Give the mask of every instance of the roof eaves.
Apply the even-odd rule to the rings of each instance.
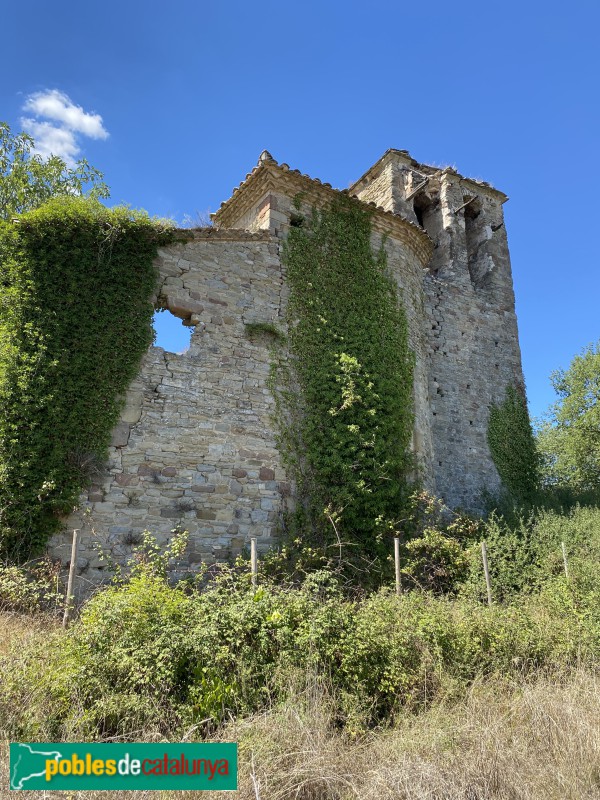
[[[334,189],[331,184],[312,177],[296,169],[292,169],[285,163],[280,164],[265,150],[257,165],[233,191],[232,196],[222,203],[218,211],[210,216],[217,222],[226,226],[235,213],[234,208],[239,205],[243,195],[251,188],[254,183],[264,177],[264,191],[277,188],[287,194],[305,191],[321,206],[328,196],[343,195],[360,204],[373,210],[381,224],[375,226],[385,233],[386,224],[402,228],[419,242],[423,258],[426,251],[430,255],[434,245],[425,231],[420,227],[401,215],[385,210],[373,202],[367,203],[352,195],[348,189]],[[288,177],[287,186],[281,187],[281,178]]]

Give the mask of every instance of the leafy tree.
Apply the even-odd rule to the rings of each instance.
[[[551,376],[551,382],[560,399],[550,410],[550,417],[541,427],[538,433],[538,445],[542,455],[544,483],[551,486],[564,485],[580,491],[600,488],[600,341],[584,349],[581,354],[575,356],[568,369],[555,371]]]
[[[109,189],[103,181],[103,174],[93,167],[84,159],[77,161],[74,167],[70,167],[62,158],[53,155],[46,159],[32,152],[34,145],[34,139],[26,133],[12,134],[9,125],[0,121],[0,219],[7,220],[16,214],[32,210],[51,198],[58,195],[77,196],[88,194],[97,198],[105,198],[109,196]]]
[[[524,395],[514,385],[507,385],[504,402],[491,408],[488,429],[488,441],[492,457],[503,485],[510,496],[519,503],[528,503],[534,500],[539,483],[539,458]]]

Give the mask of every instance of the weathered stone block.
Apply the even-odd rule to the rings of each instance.
[[[127,486],[135,485],[139,483],[139,479],[138,476],[130,474],[121,473],[116,475],[114,480],[116,484],[122,487]]]
[[[157,474],[156,468],[146,463],[139,464],[138,471],[138,475],[145,476],[153,476]]]
[[[114,427],[111,437],[111,446],[116,447],[122,447],[126,446],[129,440],[131,426],[126,422],[120,422]]]

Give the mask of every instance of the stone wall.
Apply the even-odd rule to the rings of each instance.
[[[70,530],[82,528],[78,568],[91,584],[102,581],[104,565],[94,547],[96,540],[118,562],[126,559],[146,528],[164,545],[176,528],[190,532],[190,543],[182,567],[185,571],[203,561],[223,560],[249,544],[250,535],[258,537],[259,548],[268,549],[289,489],[275,444],[272,422],[273,402],[266,385],[270,367],[269,342],[263,337],[248,337],[245,325],[256,321],[280,324],[282,280],[278,242],[267,233],[222,232],[211,230],[195,233],[192,242],[163,249],[158,262],[161,277],[160,302],[193,327],[189,351],[177,354],[155,347],[150,348],[130,389],[121,421],[114,432],[107,473],[82,498],[81,509],[68,520],[66,532],[53,538],[49,553],[67,562],[70,555]]]
[[[493,493],[499,491],[500,483],[487,443],[487,432],[490,406],[502,401],[509,382],[524,389],[509,255],[501,203],[494,195],[481,192],[467,206],[459,176],[447,172],[442,179],[437,213],[430,213],[429,232],[437,246],[430,266],[425,274],[426,314],[429,321],[429,391],[435,456],[434,465],[436,491],[450,506],[473,510],[481,509],[482,490]]]
[[[114,432],[107,471],[83,497],[81,507],[67,522],[66,532],[52,539],[50,554],[69,561],[71,529],[80,527],[83,532],[78,568],[92,585],[104,579],[103,564],[93,546],[95,540],[117,561],[124,561],[147,529],[164,545],[176,530],[187,530],[191,538],[181,570],[237,555],[255,535],[262,550],[273,544],[284,511],[293,500],[275,442],[274,403],[268,388],[272,342],[266,334],[249,336],[249,323],[275,324],[283,329],[288,292],[280,250],[294,217],[330,203],[337,190],[274,161],[265,150],[257,166],[215,216],[222,227],[191,232],[189,242],[164,249],[159,256],[160,288],[155,302],[192,329],[190,349],[178,354],[151,347],[128,394],[122,418]],[[404,151],[389,151],[348,191],[373,207],[373,248],[383,245],[407,315],[410,345],[415,354],[413,444],[424,485],[451,506],[476,511],[481,507],[482,490],[497,491],[500,482],[487,445],[488,408],[502,400],[508,383],[523,385],[510,262],[502,209],[506,196],[481,182],[464,179],[453,170],[418,164]]]
[[[482,491],[497,492],[501,485],[486,441],[490,406],[502,402],[508,383],[524,388],[515,309],[512,275],[502,207],[507,196],[484,183],[464,179],[451,168],[440,169],[416,163],[405,151],[388,151],[350,190],[365,202],[371,202],[420,225],[428,234],[434,245],[432,257],[421,275],[421,296],[425,300],[420,315],[427,344],[422,353],[417,350],[417,375],[421,369],[426,373],[428,386],[415,405],[427,407],[427,422],[423,431],[431,435],[432,449],[422,445],[419,449],[432,454],[432,488],[449,506],[474,511],[482,510]],[[409,305],[417,306],[414,298]]]

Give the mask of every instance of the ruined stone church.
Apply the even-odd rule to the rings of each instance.
[[[191,231],[187,241],[160,250],[157,264],[160,277],[156,301],[192,329],[190,349],[178,354],[151,346],[128,393],[120,422],[115,429],[105,474],[83,495],[80,509],[69,519],[64,533],[54,537],[48,549],[53,556],[69,561],[71,529],[83,529],[78,568],[93,581],[101,579],[103,566],[93,545],[96,540],[118,561],[127,559],[145,529],[165,543],[177,526],[190,532],[186,566],[236,555],[255,537],[263,551],[275,543],[279,521],[292,490],[275,443],[272,396],[268,388],[270,352],[267,338],[248,336],[249,324],[282,324],[287,296],[285,269],[281,259],[281,245],[298,212],[293,201],[300,195],[306,209],[326,207],[339,191],[276,160],[265,150],[253,170],[213,216],[215,226]],[[506,195],[482,181],[464,178],[451,168],[441,169],[416,162],[406,151],[390,149],[345,192],[372,209],[372,246],[383,246],[408,318],[410,345],[415,354],[413,446],[426,487],[451,506],[477,511],[483,488],[494,493],[500,486],[487,442],[489,408],[503,399],[507,384],[523,385],[510,260],[503,214]]]

